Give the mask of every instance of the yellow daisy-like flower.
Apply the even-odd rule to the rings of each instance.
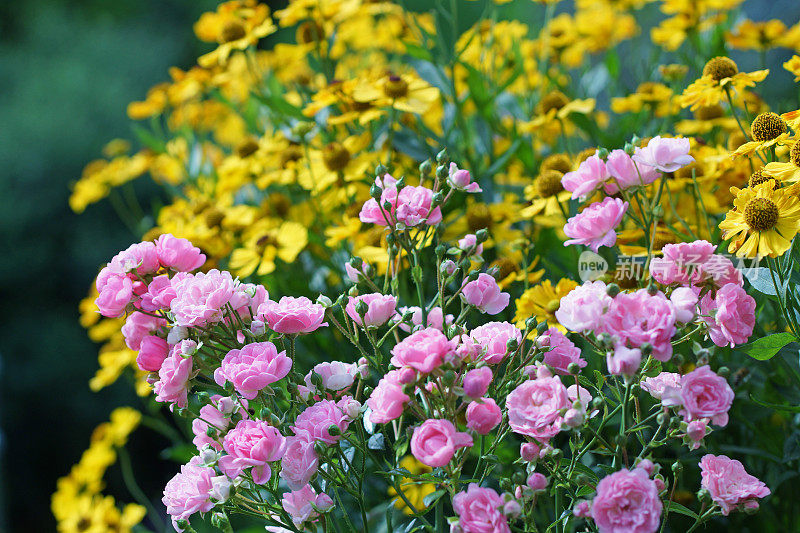
[[[762,151],[775,145],[781,143],[785,144],[789,137],[787,130],[787,122],[780,116],[772,112],[768,112],[757,115],[751,125],[751,133],[753,141],[744,143],[733,152],[733,157],[750,155],[757,151]]]
[[[566,121],[572,113],[586,115],[592,112],[595,108],[596,100],[592,98],[571,100],[565,94],[558,90],[554,90],[544,95],[537,105],[536,109],[537,115],[529,122],[520,124],[520,131],[527,133],[549,126],[551,126],[555,123]]]
[[[260,276],[269,274],[276,269],[276,259],[280,259],[286,263],[292,263],[308,243],[308,233],[306,228],[297,222],[268,219],[262,219],[254,224],[246,233],[244,246],[233,250],[230,259],[230,267],[239,277],[247,277],[254,273]]]
[[[783,68],[785,69],[795,76],[794,81],[796,82],[800,81],[800,56],[794,55],[790,59],[782,64]]]
[[[787,29],[784,23],[776,19],[765,21],[759,21],[745,20],[740,23],[733,32],[727,32],[726,37],[727,43],[734,48],[744,50],[765,50],[773,48],[780,45],[781,40],[784,36]]]
[[[198,58],[198,64],[205,68],[210,68],[216,65],[224,65],[233,50],[243,50],[255,44],[262,38],[278,30],[269,15],[269,8],[266,4],[242,5],[237,2],[228,2],[220,6],[220,12],[225,6],[233,4],[232,8],[223,13],[218,12],[213,24],[202,18],[197,22],[201,29],[198,34],[205,35],[208,30],[202,23],[207,23],[209,27],[217,27],[216,39],[219,45],[216,49]]]
[[[626,97],[616,97],[611,99],[611,110],[618,114],[629,112],[637,113],[643,109],[650,109],[656,117],[663,117],[677,114],[679,107],[674,96],[673,90],[661,83],[655,82],[644,82],[638,86],[636,92]]]
[[[748,73],[738,71],[738,67],[734,61],[726,57],[714,57],[705,64],[703,71],[703,75],[685,89],[681,97],[681,106],[685,108],[691,106],[691,111],[701,107],[708,107],[718,104],[722,99],[727,87],[736,91],[741,91],[765,79],[769,73],[768,69],[760,70]]]
[[[562,331],[567,331],[564,327],[558,323],[555,314],[560,305],[560,300],[579,284],[566,278],[560,280],[554,287],[550,279],[530,288],[521,295],[515,302],[516,309],[514,320],[519,328],[524,328],[525,322],[529,317],[534,317],[539,321],[547,321],[549,325],[557,328]]]
[[[729,252],[741,257],[779,257],[791,247],[791,241],[800,229],[800,199],[797,195],[798,185],[787,188],[775,189],[775,182],[772,180],[755,186],[742,189],[732,188],[731,192],[735,194],[734,209],[728,212],[725,218],[719,225],[723,239],[730,239]]]
[[[398,484],[398,485],[404,496],[414,507],[418,511],[425,510],[424,500],[425,496],[435,491],[435,484],[416,481],[415,478],[403,477]],[[405,457],[400,461],[399,466],[406,469],[414,476],[431,472],[431,468],[423,464],[410,455]],[[394,487],[389,487],[388,492],[389,496],[398,496],[395,501],[395,507],[402,510],[405,514],[410,515],[415,514],[412,510],[398,494]]]
[[[783,182],[794,183],[800,181],[800,142],[796,141],[789,153],[789,162],[770,162],[763,168],[762,172],[764,176],[769,176],[777,179]]]
[[[376,107],[390,107],[409,113],[422,114],[429,110],[439,97],[439,90],[414,74],[399,74],[390,73],[375,81],[362,84],[354,89],[353,98],[363,104],[371,104]]]

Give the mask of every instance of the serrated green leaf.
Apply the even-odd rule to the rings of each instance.
[[[740,346],[738,349],[742,351],[754,359],[762,361],[771,359],[775,355],[785,346],[796,340],[792,333],[784,332],[769,335],[758,339],[750,343]]]

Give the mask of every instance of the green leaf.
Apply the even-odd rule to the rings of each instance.
[[[767,402],[760,400],[756,398],[750,393],[750,399],[755,403],[764,407],[770,408],[775,410],[796,413],[800,413],[800,405],[795,406],[789,405],[784,405]]]
[[[368,445],[369,449],[374,450],[383,450],[385,447],[385,436],[381,433],[376,433],[370,437],[368,441]]]
[[[428,61],[432,61],[432,56],[428,50],[416,44],[405,42],[404,44],[406,48],[406,53],[410,56],[417,59]]]
[[[739,349],[754,359],[763,361],[771,359],[775,355],[786,345],[796,340],[794,334],[787,332],[783,332],[769,335],[758,339],[750,343],[740,346]]]
[[[697,519],[698,515],[686,507],[678,503],[671,501],[667,501],[666,504],[667,510],[679,513],[692,518]]]
[[[423,499],[423,503],[425,507],[429,507],[441,498],[446,492],[445,490],[438,490],[434,492],[426,495]]]
[[[743,272],[753,288],[762,293],[767,295],[776,296],[775,286],[773,282],[771,273],[769,268],[763,267],[756,267],[754,268],[744,269]]]

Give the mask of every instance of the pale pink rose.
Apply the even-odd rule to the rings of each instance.
[[[540,446],[540,444],[536,442],[526,442],[521,444],[520,449],[520,457],[524,460],[529,462],[533,462],[537,460],[542,457],[546,452],[547,448]]]
[[[403,392],[403,386],[400,381],[402,370],[394,370],[388,372],[379,382],[371,394],[367,402],[368,407],[372,410],[370,417],[371,423],[386,423],[396,419],[402,414],[404,406],[411,398]]]
[[[246,468],[252,467],[251,472],[255,484],[264,484],[268,482],[271,476],[271,469],[268,463],[282,459],[285,449],[285,439],[276,428],[272,426],[266,421],[245,419],[238,422],[236,426],[228,432],[223,441],[223,448],[226,454],[219,459],[218,464],[221,471],[233,479],[241,475]]]
[[[216,473],[213,468],[202,466],[199,456],[195,456],[186,464],[181,466],[180,472],[168,481],[164,489],[162,502],[171,518],[176,531],[184,531],[178,527],[176,521],[184,519],[188,519],[195,513],[210,511],[215,505],[211,500],[215,482]]]
[[[609,373],[613,375],[618,375],[633,376],[638,370],[641,363],[642,354],[638,348],[628,348],[621,344],[618,344],[613,351],[607,354],[607,365]]]
[[[325,493],[319,494],[308,484],[298,490],[284,493],[281,503],[284,510],[290,515],[295,526],[299,527],[306,522],[312,521],[320,516],[320,511],[324,513],[333,508],[334,504],[332,499]]]
[[[262,389],[286,376],[292,367],[292,360],[286,356],[285,350],[279,353],[273,342],[259,342],[246,345],[240,349],[233,349],[226,354],[219,367],[214,371],[214,381],[222,387],[227,382],[231,382],[237,392],[245,398],[253,400]]]
[[[764,483],[746,472],[741,462],[723,455],[717,456],[706,454],[699,463],[701,470],[701,486],[709,492],[713,501],[721,507],[723,515],[727,515],[738,508],[754,509],[758,507],[757,499],[765,497],[771,493]]]
[[[755,323],[755,313],[756,303],[754,298],[746,293],[743,288],[733,283],[728,283],[716,292],[716,296],[712,297],[710,292],[703,297],[700,304],[701,315],[708,328],[709,336],[715,345],[733,347],[739,344],[745,343],[752,334]]]
[[[182,238],[177,238],[170,234],[162,234],[155,242],[156,251],[159,262],[163,267],[182,272],[190,272],[200,267],[205,263],[206,257],[199,248],[193,246],[189,240]]]
[[[634,186],[643,186],[654,182],[660,177],[660,173],[651,166],[640,164],[637,165],[629,155],[623,150],[619,149],[615,149],[609,153],[606,162],[606,168],[610,177],[604,186],[605,192],[610,195]]]
[[[467,254],[467,256],[476,255],[481,255],[483,251],[483,245],[477,242],[477,238],[475,234],[467,234],[462,238],[458,240],[458,248]]]
[[[694,158],[688,155],[691,147],[689,139],[683,138],[664,138],[657,136],[651,139],[645,148],[636,147],[632,158],[637,164],[646,165],[668,173],[673,172],[694,162]]]
[[[640,384],[641,388],[650,394],[655,399],[661,400],[664,393],[668,388],[678,390],[680,389],[681,376],[677,373],[666,372],[662,372],[654,377],[645,378]]]
[[[654,295],[649,294],[646,289],[641,289],[632,293],[620,293],[613,300],[599,328],[599,332],[605,332],[618,338],[620,343],[630,348],[638,348],[647,343],[652,345],[654,357],[663,362],[668,361],[672,355],[671,337],[676,333],[675,319],[675,311],[670,301],[660,292]]]
[[[127,249],[117,253],[98,276],[98,290],[100,290],[106,276],[110,274],[126,274],[130,272],[135,272],[141,276],[153,273],[157,271],[159,267],[158,258],[155,243],[147,241],[130,245]]]
[[[235,290],[237,284],[229,272],[214,269],[206,273],[199,273],[182,277],[176,277],[171,281],[177,296],[171,301],[170,307],[175,317],[175,321],[179,326],[196,327],[202,327],[222,321],[226,303],[235,309],[246,303],[246,296],[240,294]]]
[[[175,405],[182,408],[186,407],[189,384],[193,366],[192,356],[187,356],[183,350],[191,351],[192,345],[197,346],[193,341],[180,341],[182,342],[173,346],[168,357],[164,361],[158,372],[159,380],[154,385],[154,391],[157,401],[170,403],[170,410]]]
[[[367,278],[367,271],[368,267],[367,263],[362,261],[360,270],[358,270],[351,265],[349,261],[345,263],[345,270],[347,277],[350,281],[354,283],[358,283],[362,278]]]
[[[585,388],[574,383],[567,388],[567,394],[569,399],[572,403],[579,401],[584,410],[588,409],[593,397],[591,393]]]
[[[440,207],[432,208],[433,190],[420,186],[406,186],[400,192],[397,197],[397,203],[395,213],[396,221],[408,227],[414,227],[421,224],[432,225],[438,224],[442,219],[442,215]]]
[[[154,335],[148,335],[142,339],[136,361],[139,368],[144,371],[153,372],[157,372],[161,367],[169,352],[169,347],[165,339]]]
[[[297,297],[284,296],[277,302],[270,300],[260,305],[258,309],[258,315],[262,317],[270,329],[278,333],[291,334],[310,333],[323,326],[328,326],[324,321],[325,309],[322,305],[314,303],[306,297]]]
[[[564,232],[570,239],[564,242],[565,246],[576,244],[585,245],[597,252],[600,246],[612,247],[616,242],[617,236],[615,231],[621,222],[628,208],[628,203],[618,198],[607,197],[601,202],[595,202],[581,212],[568,220],[564,227]]]
[[[586,333],[598,329],[608,308],[612,304],[612,299],[607,293],[607,286],[601,281],[587,282],[576,287],[561,299],[558,310],[554,313],[559,323],[569,330],[580,333]]]
[[[473,398],[478,398],[486,394],[489,385],[493,378],[493,374],[490,368],[486,366],[479,368],[470,370],[465,373],[463,380],[463,389],[466,396]]]
[[[677,287],[670,295],[670,300],[675,311],[676,322],[683,323],[687,323],[693,321],[696,314],[698,300],[698,296],[694,289],[689,287]]]
[[[354,297],[350,297],[345,309],[348,316],[359,326],[372,327],[379,327],[386,323],[395,314],[396,304],[396,300],[394,296],[377,293],[371,293]],[[356,310],[356,304],[363,301],[368,307],[363,319]]]
[[[429,373],[443,364],[445,356],[454,350],[454,343],[448,339],[440,330],[428,328],[414,333],[396,345],[391,350],[392,357],[390,363],[397,368],[408,366],[422,373]]]
[[[494,400],[490,398],[481,398],[471,402],[468,406],[466,412],[467,428],[472,430],[482,435],[486,435],[499,424],[502,418],[501,410]]]
[[[587,518],[591,516],[591,511],[589,502],[585,500],[579,500],[576,504],[573,509],[573,516],[581,518]]]
[[[316,474],[319,466],[319,460],[316,452],[314,448],[314,442],[306,433],[299,436],[290,436],[286,438],[286,445],[284,454],[281,460],[281,468],[280,477],[286,482],[290,489],[296,490],[309,483]]]
[[[209,446],[218,451],[223,450],[220,440],[223,432],[231,425],[233,416],[237,415],[245,419],[250,418],[247,410],[248,404],[247,400],[241,400],[241,407],[239,401],[231,397],[224,397],[220,395],[214,395],[210,397],[211,403],[205,405],[200,408],[199,417],[192,421],[192,430],[194,435],[193,444],[201,451],[205,446]],[[213,439],[208,433],[209,427],[217,430],[217,436]]]
[[[454,189],[469,193],[473,193],[482,192],[482,190],[476,182],[473,182],[469,171],[463,169],[459,169],[456,164],[451,162],[448,169],[447,183]]]
[[[642,469],[636,468],[631,471],[624,469],[604,477],[597,485],[597,493],[591,504],[591,516],[601,533],[654,533],[659,527],[662,509],[662,503],[659,498],[659,491],[654,481],[649,478],[647,472]]]
[[[313,384],[312,377],[315,373],[321,378],[321,389],[334,392],[342,392],[349,388],[354,382],[357,376],[363,375],[362,370],[357,363],[345,363],[337,361],[318,363],[312,370],[308,372],[304,378],[305,386],[299,385],[298,390],[302,398],[306,400],[312,395],[322,392]]]
[[[742,273],[733,263],[728,257],[722,255],[714,254],[704,263],[699,267],[698,276],[700,280],[712,279],[716,287],[720,288],[729,283],[732,283],[743,288],[743,277]]]
[[[236,288],[237,300],[241,307],[234,308],[239,317],[246,323],[251,322],[258,314],[258,308],[269,300],[269,296],[268,292],[264,286],[259,284],[245,283],[239,283]],[[238,320],[231,316],[227,321],[229,325],[238,326]]]
[[[458,525],[462,533],[511,533],[506,517],[503,513],[504,499],[492,489],[479,487],[476,483],[470,483],[467,490],[456,494],[453,498],[453,507],[458,517]]]
[[[470,340],[482,346],[485,351],[480,359],[489,364],[498,364],[504,360],[508,351],[507,345],[510,340],[514,339],[518,345],[522,343],[522,332],[513,324],[506,322],[489,322],[472,330],[469,335]]]
[[[659,258],[652,258],[650,265],[650,272],[653,278],[660,283],[667,285],[675,283],[683,285],[688,285],[699,281],[699,268],[711,258],[716,247],[704,239],[688,243],[667,244],[662,249],[663,256]]]
[[[514,432],[534,438],[541,442],[546,442],[560,431],[563,422],[562,411],[571,407],[571,403],[566,388],[558,377],[538,377],[523,383],[511,392],[507,398],[506,407],[508,411],[509,425]]]
[[[473,439],[469,434],[457,431],[454,425],[449,420],[428,419],[414,429],[411,441],[411,452],[422,463],[432,467],[441,467],[449,463],[457,449],[473,446]]]
[[[488,314],[493,315],[497,314],[508,306],[510,298],[509,294],[501,291],[501,289],[494,278],[488,274],[484,273],[480,273],[475,281],[467,281],[466,278],[462,290],[462,296],[467,303],[476,307],[481,311]]]
[[[730,386],[724,378],[716,374],[707,366],[702,366],[683,376],[680,383],[681,413],[688,422],[698,419],[709,418],[714,425],[723,426],[727,425],[728,413],[734,398],[734,393]]]
[[[167,320],[158,318],[137,311],[132,313],[128,316],[124,325],[122,326],[121,331],[125,339],[126,345],[132,350],[139,350],[142,340],[147,336],[158,331],[162,327],[167,326]]]
[[[581,163],[576,171],[566,173],[562,178],[561,183],[565,190],[572,192],[572,199],[584,199],[601,186],[610,176],[603,160],[596,154],[591,156]]]
[[[700,448],[700,443],[706,434],[708,425],[705,419],[695,420],[687,424],[686,435],[692,442],[690,448],[693,450]]]
[[[106,317],[113,318],[121,316],[133,297],[133,281],[125,275],[121,274],[107,277],[103,286],[99,291],[99,295],[95,300],[95,304],[99,310],[100,314]]]
[[[307,435],[311,440],[323,442],[327,444],[335,444],[341,437],[341,433],[345,432],[349,425],[349,421],[337,403],[331,400],[322,400],[307,408],[297,416],[294,426],[291,428],[295,435]],[[328,429],[332,426],[336,426],[340,434],[332,435]]]
[[[544,352],[544,363],[549,366],[557,373],[563,375],[569,374],[568,367],[572,362],[576,364],[582,369],[589,363],[581,357],[581,351],[562,333],[557,328],[551,327],[536,339],[536,345],[540,348],[550,348],[549,351]]]
[[[443,331],[445,324],[451,325],[455,317],[451,314],[444,316],[441,307],[434,307],[427,312],[425,327],[432,328]],[[401,307],[393,318],[393,321],[400,321],[407,311],[411,311],[412,315],[411,322],[414,329],[422,325],[422,312],[420,308],[416,306]],[[406,332],[409,332],[413,329],[403,322],[398,328]]]
[[[545,490],[548,484],[547,478],[542,474],[537,472],[533,472],[527,479],[526,484],[529,488],[535,492],[540,492]]]
[[[152,313],[159,310],[169,310],[172,300],[177,296],[171,280],[167,275],[161,275],[153,278],[147,286],[147,291],[141,297],[139,304],[143,310],[147,311]],[[175,276],[178,280],[186,275],[181,273]]]

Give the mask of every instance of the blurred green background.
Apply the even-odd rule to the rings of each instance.
[[[29,0],[0,2],[0,243],[3,252],[0,256],[0,395],[0,531],[38,532],[55,530],[49,507],[56,479],[67,472],[88,444],[90,432],[114,407],[135,401],[130,386],[123,381],[94,395],[86,384],[97,368],[96,348],[79,325],[77,307],[100,264],[139,237],[127,231],[106,201],[90,207],[79,217],[67,208],[68,184],[79,176],[84,164],[98,156],[104,143],[115,137],[132,137],[125,109],[128,102],[142,98],[150,86],[166,79],[169,65],[189,67],[206,47],[194,38],[192,24],[202,12],[215,7],[215,0]],[[152,460],[164,445],[152,432],[135,432],[130,447],[140,483],[147,494],[158,494],[175,469],[174,464]],[[777,17],[794,24],[800,14],[799,0],[747,1],[746,10],[753,19]],[[124,502],[133,501],[123,488],[117,468],[110,469],[107,492]],[[139,182],[137,192],[145,198],[156,191]]]

